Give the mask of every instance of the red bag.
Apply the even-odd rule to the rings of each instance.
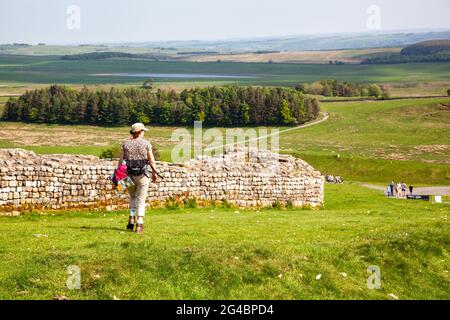
[[[118,182],[119,181],[125,179],[127,176],[127,168],[126,164],[122,164],[116,169],[115,170],[113,176],[113,182],[117,184]]]

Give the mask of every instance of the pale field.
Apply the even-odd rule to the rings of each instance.
[[[448,82],[431,82],[409,83],[396,83],[382,84],[390,93],[392,97],[403,97],[407,96],[409,97],[432,96],[443,96],[447,95],[447,91],[450,87],[450,81]]]
[[[113,145],[117,145],[129,137],[129,128],[125,127],[109,128],[84,125],[56,125],[34,124],[26,124],[18,122],[4,122],[0,124],[0,137],[2,137],[15,145],[24,146],[34,146],[36,147],[56,145],[62,147],[89,145],[89,146],[106,147]],[[155,127],[151,134],[152,141],[159,145],[170,145],[170,136],[174,128],[168,127]]]

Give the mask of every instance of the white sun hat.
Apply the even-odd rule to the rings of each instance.
[[[148,131],[150,130],[148,129],[147,129],[143,123],[136,123],[134,124],[133,124],[131,128],[131,132]]]

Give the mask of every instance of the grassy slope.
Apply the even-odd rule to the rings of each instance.
[[[122,299],[387,299],[392,292],[401,299],[449,299],[448,251],[449,239],[448,205],[442,205],[402,200],[386,199],[377,192],[346,184],[342,186],[326,186],[326,208],[320,211],[300,210],[278,210],[242,211],[235,213],[234,209],[214,209],[153,210],[148,213],[146,233],[141,236],[122,231],[127,218],[126,212],[66,213],[62,215],[48,215],[28,214],[21,217],[0,217],[0,299],[51,299],[57,295],[65,295],[72,299],[111,299],[115,297]],[[82,271],[82,289],[74,292],[65,288],[67,265],[78,265]],[[381,268],[382,290],[370,290],[366,287],[367,269],[372,264]],[[317,274],[323,275],[319,281],[315,280]],[[38,233],[49,237],[36,237]]]
[[[219,74],[230,75],[250,75],[256,78],[234,80],[234,82],[242,84],[269,85],[292,85],[302,82],[310,82],[326,78],[359,82],[380,82],[384,83],[405,82],[448,81],[448,75],[450,71],[450,64],[446,63],[422,64],[411,64],[374,66],[370,65],[319,65],[252,63],[206,63],[184,62],[151,62],[147,60],[113,60],[91,61],[62,61],[55,57],[12,56],[2,55],[0,59],[0,83],[56,83],[79,84],[124,83],[141,83],[143,78],[109,76],[103,77],[93,77],[88,74],[103,73],[137,72],[166,73]],[[205,79],[201,81],[197,79],[172,79],[158,78],[157,81],[164,82],[191,83],[191,82],[210,83],[222,82],[227,79]]]
[[[448,161],[450,154],[447,131],[450,120],[450,109],[441,105],[450,103],[450,98],[441,99],[410,100],[375,102],[360,102],[324,103],[321,107],[331,115],[327,123],[282,135],[280,141],[281,149],[285,152],[297,155],[308,161],[323,172],[341,174],[348,179],[361,181],[382,182],[393,179],[407,181],[413,183],[450,184],[450,168]],[[437,148],[434,150],[423,151],[423,148]],[[399,159],[409,161],[395,161]]]

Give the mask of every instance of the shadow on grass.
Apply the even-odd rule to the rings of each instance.
[[[96,227],[90,226],[83,226],[79,227],[75,226],[47,226],[50,228],[72,229],[78,229],[81,231],[98,230],[102,230],[119,231],[130,232],[124,227],[125,228],[109,227],[102,227],[94,226]]]

